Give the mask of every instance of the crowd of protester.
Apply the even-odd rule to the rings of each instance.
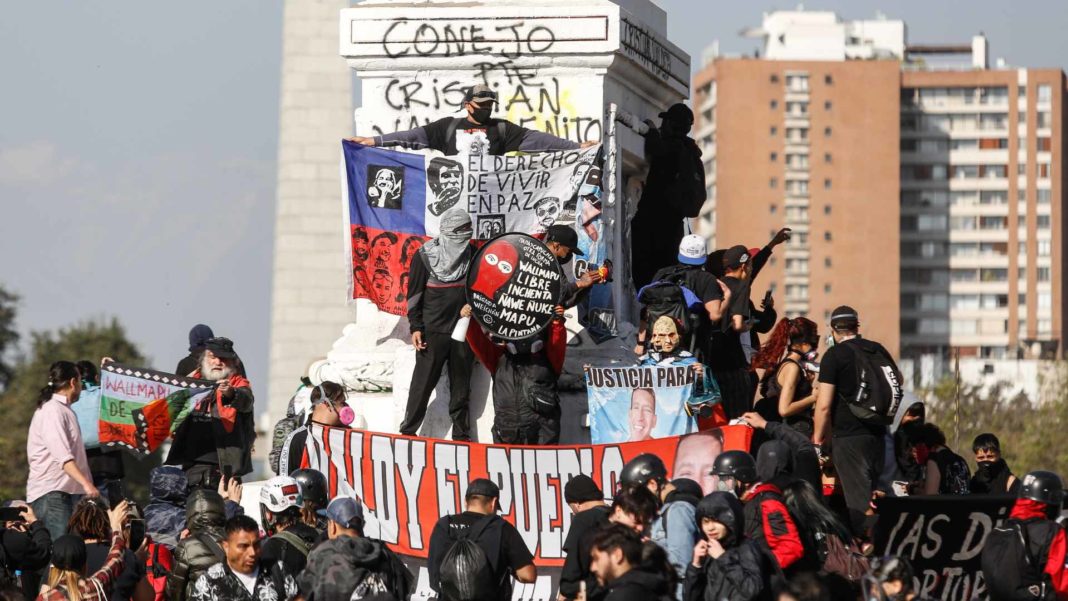
[[[757,305],[749,298],[753,282],[790,230],[782,230],[763,248],[738,245],[708,253],[704,239],[676,227],[703,203],[704,183],[689,108],[676,104],[646,136],[651,182],[639,201],[633,278],[643,312],[635,349],[635,365],[691,365],[701,385],[686,409],[702,427],[733,421],[753,428],[751,449],[722,451],[722,435],[684,461],[677,457],[673,478],[658,455],[641,454],[623,466],[617,490],[604,491],[586,474],[563,483],[571,518],[557,595],[560,601],[914,599],[912,568],[904,557],[873,557],[874,501],[884,496],[1002,494],[1018,497],[1005,526],[994,531],[983,555],[984,570],[1000,570],[991,589],[997,599],[1037,590],[1033,598],[1068,598],[1065,531],[1054,521],[1065,496],[1059,476],[1041,471],[1017,478],[1005,463],[997,436],[987,433],[974,439],[975,474],[926,415],[924,405],[890,390],[890,410],[879,406],[897,372],[891,355],[877,342],[861,337],[860,314],[845,304],[832,311],[826,333],[805,316],[778,319],[770,293]],[[86,449],[72,406],[83,391],[99,385],[96,362],[58,361],[51,366],[30,425],[27,447],[29,467],[25,499],[7,501],[0,536],[0,600],[257,600],[410,599],[417,586],[413,574],[386,544],[364,534],[367,518],[360,498],[330,495],[326,476],[307,467],[308,430],[312,426],[354,427],[344,388],[330,381],[310,386],[305,408],[292,407],[276,429],[270,464],[278,475],[260,486],[258,520],[244,513],[242,478],[252,473],[254,397],[233,342],[199,323],[189,334],[189,352],[175,373],[215,383],[174,434],[167,458],[149,477],[150,502],[142,509],[125,494],[125,473],[116,450]],[[494,443],[556,444],[560,433],[558,379],[567,342],[560,318],[528,342],[452,337],[458,320],[471,314],[463,288],[473,254],[471,217],[462,209],[440,207],[440,234],[413,253],[406,301],[416,364],[400,432],[418,434],[431,393],[448,367],[453,439],[470,441],[469,382],[476,357],[493,374]],[[531,550],[515,527],[500,517],[500,489],[492,480],[474,479],[467,485],[463,512],[440,517],[429,540],[428,585],[449,601],[511,600],[514,583],[534,583],[539,573]],[[465,97],[466,119],[444,119],[410,131],[354,141],[370,145],[398,141],[436,148],[449,156],[481,139],[489,153],[575,148],[580,145],[492,118],[496,92],[477,85]],[[556,224],[547,227],[543,242],[563,265],[581,252],[573,227]],[[591,269],[566,285],[557,316],[581,301],[607,273]],[[871,400],[866,413],[855,399]]]

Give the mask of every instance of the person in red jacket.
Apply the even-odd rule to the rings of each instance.
[[[776,482],[777,476],[764,481],[758,475],[757,462],[745,451],[726,451],[717,457],[712,471],[719,479],[719,490],[735,493],[744,503],[746,537],[764,544],[778,562],[779,567],[785,570],[804,556],[804,549],[795,524],[785,505],[781,489]],[[773,449],[777,451],[776,456],[761,461],[762,468],[765,463],[778,464],[789,459],[788,449],[784,452],[772,441],[761,446],[760,455],[771,454]],[[779,477],[787,472],[780,468],[772,471]]]

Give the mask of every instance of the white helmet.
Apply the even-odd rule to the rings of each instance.
[[[265,483],[260,490],[260,504],[273,513],[280,513],[292,507],[303,507],[303,495],[299,484],[294,478],[287,476],[276,476]]]

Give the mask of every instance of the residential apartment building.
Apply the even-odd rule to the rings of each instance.
[[[831,308],[844,303],[859,309],[863,330],[906,358],[950,356],[955,349],[963,356],[998,358],[1060,354],[1064,316],[1063,215],[1065,77],[1058,69],[987,69],[986,40],[980,35],[964,46],[908,45],[902,21],[840,21],[834,13],[791,11],[766,14],[762,27],[749,33],[765,39],[763,58],[713,57],[694,78],[695,136],[704,153],[710,198],[694,226],[717,246],[760,245],[779,227],[791,227],[795,233],[754,284],[754,298],[774,289],[780,314],[808,316],[824,327]]]

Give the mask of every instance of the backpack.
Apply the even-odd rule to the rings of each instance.
[[[276,474],[282,475],[279,470],[282,455],[286,451],[285,444],[292,433],[297,429],[303,425],[303,415],[294,415],[285,417],[280,420],[275,424],[272,436],[272,445],[269,454],[269,462],[272,469]],[[288,467],[295,469],[292,465]]]
[[[851,412],[862,422],[874,425],[890,425],[903,399],[903,376],[894,361],[881,347],[867,348],[857,343],[843,345],[852,350],[855,360],[858,386],[855,398],[845,399]]]
[[[869,572],[869,560],[860,551],[854,542],[844,543],[837,535],[818,532],[814,535],[818,545],[817,554],[824,572],[837,575],[853,583],[860,583],[862,577]]]
[[[1008,520],[1002,527],[993,529],[986,539],[981,555],[981,567],[991,601],[1051,601],[1057,597],[1049,577],[1044,573],[1045,561],[1035,561],[1037,557],[1046,558],[1049,542],[1037,543],[1028,535],[1028,525],[1036,521],[1021,522],[1016,520]],[[1058,528],[1054,523],[1048,523],[1051,528]]]
[[[678,168],[674,179],[669,185],[665,198],[678,210],[682,217],[689,218],[697,217],[707,198],[707,190],[705,178],[705,170],[700,151],[691,140],[686,139],[678,157]]]
[[[310,545],[299,536],[289,531],[282,531],[273,535],[271,538],[281,540],[287,543],[298,551],[302,555],[307,558],[310,551]]]
[[[443,598],[453,601],[496,601],[501,583],[495,575],[485,550],[477,544],[478,537],[496,520],[497,516],[489,516],[477,524],[466,529],[443,556],[439,568],[440,588]],[[452,518],[448,518],[451,532]]]
[[[651,331],[653,324],[662,316],[670,316],[680,327],[680,346],[692,352],[696,341],[694,334],[698,326],[702,304],[696,294],[683,285],[688,267],[681,267],[668,273],[664,277],[641,288],[637,294],[638,301],[642,306],[647,327]]]
[[[148,548],[148,556],[146,562],[146,577],[154,592],[155,601],[164,601],[166,579],[173,569],[173,558],[172,553],[168,548],[157,542],[151,542]]]

